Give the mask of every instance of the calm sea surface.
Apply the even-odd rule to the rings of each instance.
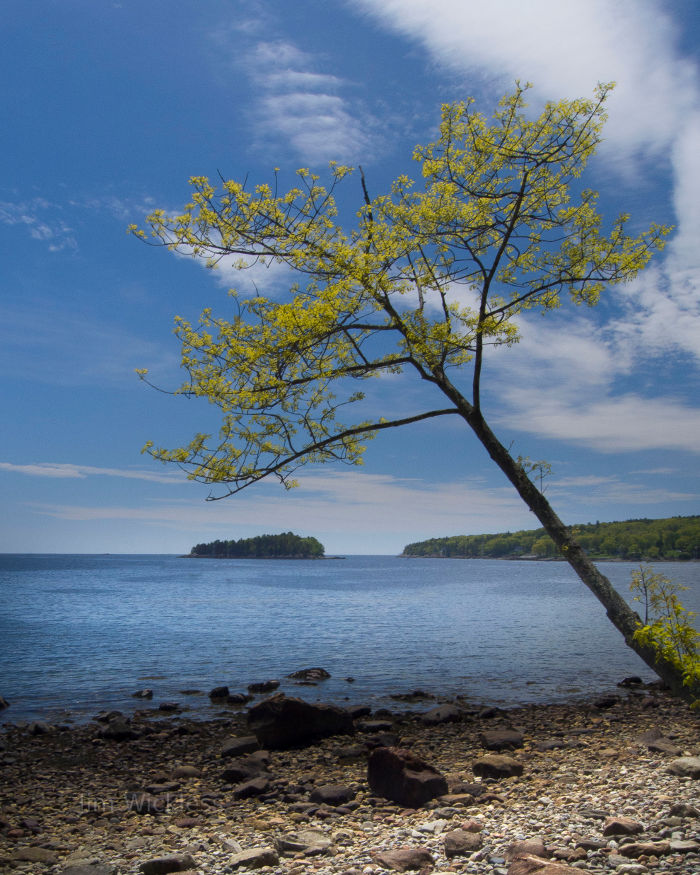
[[[154,689],[153,708],[161,701],[178,701],[203,718],[214,713],[205,692],[224,683],[233,691],[244,691],[248,683],[274,678],[283,680],[280,690],[314,700],[387,706],[391,695],[420,688],[444,696],[461,695],[476,703],[506,705],[575,699],[615,688],[616,682],[631,674],[654,677],[605,618],[604,610],[563,562],[407,559],[369,556],[323,561],[190,560],[169,556],[136,555],[0,555],[0,692],[12,705],[0,714],[0,722],[44,718],[85,720],[106,707],[129,711],[141,706],[130,694],[145,687]],[[684,599],[685,606],[700,612],[700,563],[657,563],[654,568],[690,588]],[[318,687],[298,687],[282,678],[291,671],[316,665],[327,669],[333,677]],[[639,563],[611,563],[600,566],[622,593],[627,593],[630,573]],[[182,694],[195,688],[204,694]]]

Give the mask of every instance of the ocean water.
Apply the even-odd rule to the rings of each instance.
[[[0,722],[34,719],[88,719],[103,708],[130,710],[175,700],[201,718],[216,713],[206,694],[213,687],[226,684],[233,691],[243,691],[250,682],[281,679],[281,690],[313,700],[397,707],[391,695],[420,689],[445,697],[462,696],[475,704],[514,706],[521,703],[575,700],[613,689],[624,676],[637,674],[650,681],[653,676],[608,621],[602,607],[564,562],[414,559],[380,556],[358,556],[322,561],[191,560],[172,556],[136,555],[0,555],[0,692],[12,705],[0,714]],[[685,606],[700,612],[700,563],[657,563],[654,568],[690,588],[684,599]],[[323,666],[333,677],[316,687],[299,687],[284,677],[297,669]],[[621,592],[627,593],[631,572],[639,563],[608,563],[601,567]],[[147,687],[155,692],[151,703],[138,702],[131,693]]]

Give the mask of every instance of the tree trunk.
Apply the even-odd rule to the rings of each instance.
[[[700,698],[700,690],[683,684],[682,673],[678,667],[651,648],[643,645],[634,639],[634,633],[642,623],[639,616],[620,595],[605,576],[601,574],[541,493],[534,485],[524,470],[498,440],[479,412],[469,405],[460,405],[463,416],[491,457],[508,478],[529,508],[533,512],[577,575],[603,605],[610,620],[623,636],[626,643],[670,688],[674,694],[690,701]]]

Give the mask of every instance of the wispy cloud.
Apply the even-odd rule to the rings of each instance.
[[[39,197],[27,200],[15,201],[0,201],[0,223],[10,226],[24,227],[31,238],[46,245],[49,251],[54,252],[65,250],[74,250],[78,248],[74,228],[69,225],[63,215],[63,209],[60,205]]]
[[[240,50],[243,36],[237,26],[234,39],[224,39],[225,30],[217,32],[215,39],[221,52],[236,58],[236,67],[244,71],[254,89],[252,116],[260,147],[273,153],[282,145],[290,147],[302,161],[315,165],[333,160],[349,163],[366,158],[373,152],[380,126],[354,93],[355,83],[323,70],[324,60],[304,51],[288,39],[260,38],[258,28],[251,29],[255,39],[248,38],[248,49]]]
[[[24,464],[18,464],[6,462],[0,462],[0,471],[4,471],[34,477],[58,479],[86,479],[97,476],[102,476],[170,484],[182,484],[184,478],[182,474],[174,471],[158,473],[144,469],[129,469],[107,468],[66,463],[43,462]]]

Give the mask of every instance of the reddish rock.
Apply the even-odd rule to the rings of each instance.
[[[384,868],[402,872],[410,870],[419,870],[426,866],[430,866],[434,865],[434,859],[427,848],[422,847],[414,848],[410,847],[377,852],[372,852],[372,858],[376,863]]]
[[[508,869],[508,875],[580,875],[581,870],[567,865],[563,863],[555,862],[532,855],[519,857],[512,862]]]
[[[644,842],[635,842],[624,844],[619,847],[618,852],[621,856],[636,859],[642,856],[662,856],[668,854],[671,850],[669,842],[665,841],[646,841]]]
[[[482,837],[478,832],[468,831],[461,829],[457,829],[446,833],[444,840],[444,848],[446,857],[449,859],[459,856],[467,856],[480,849],[483,845]]]
[[[520,857],[533,856],[541,859],[550,857],[550,855],[542,840],[538,838],[533,838],[516,842],[507,847],[505,854],[505,859],[511,861]]]
[[[418,808],[431,799],[444,795],[448,792],[447,782],[443,775],[435,768],[417,757],[409,750],[393,747],[380,747],[371,752],[368,763],[368,782],[373,793],[409,808]]]
[[[644,828],[642,824],[624,816],[614,816],[606,819],[602,832],[603,836],[624,835],[633,835],[643,832]]]

